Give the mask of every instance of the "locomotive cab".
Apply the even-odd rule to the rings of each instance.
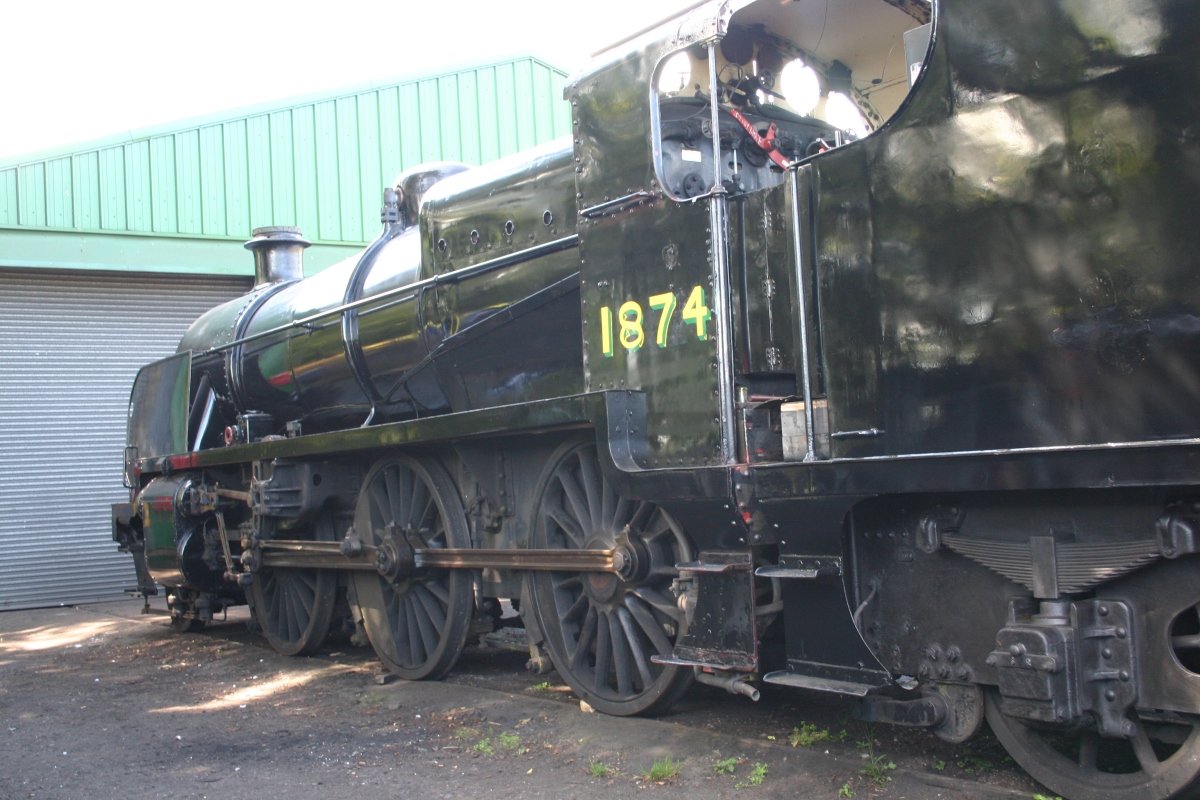
[[[854,0],[834,5],[762,2],[701,7],[672,24],[613,46],[567,88],[576,119],[586,372],[590,389],[644,389],[649,437],[636,462],[645,468],[742,461],[768,461],[830,454],[825,439],[798,450],[784,433],[784,402],[801,402],[813,418],[798,422],[805,430],[829,430],[820,349],[820,310],[811,285],[800,278],[815,252],[811,213],[812,173],[826,153],[856,146],[895,115],[921,74],[929,43],[931,8],[925,5]],[[702,392],[689,382],[684,393],[677,376],[685,373],[706,385]]]

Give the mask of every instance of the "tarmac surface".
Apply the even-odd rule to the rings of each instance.
[[[335,639],[318,656],[281,657],[247,627],[244,608],[197,634],[174,633],[164,616],[141,614],[141,600],[86,606],[0,613],[0,798],[254,798],[264,800],[314,798],[667,798],[1028,798],[1042,790],[1010,762],[990,735],[953,747],[925,732],[854,722],[847,702],[766,686],[760,704],[697,685],[674,711],[659,719],[617,718],[586,712],[556,675],[530,676],[519,653],[470,647],[446,682],[379,682],[380,665],[370,650]],[[670,760],[671,767],[650,775],[655,761]]]

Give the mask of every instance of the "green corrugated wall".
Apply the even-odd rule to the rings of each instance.
[[[446,159],[481,164],[570,132],[570,114],[561,92],[566,74],[530,57],[492,65],[315,98],[287,106],[261,107],[233,117],[137,135],[124,142],[84,143],[60,154],[17,163],[0,162],[0,228],[29,232],[69,231],[92,234],[148,234],[153,236],[245,240],[253,228],[268,225],[299,225],[314,243],[358,246],[376,235],[382,188],[400,171],[426,161]],[[3,260],[3,233],[0,229],[0,264]]]

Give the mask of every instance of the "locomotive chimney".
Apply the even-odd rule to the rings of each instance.
[[[255,260],[255,286],[282,281],[298,280],[303,278],[303,249],[310,246],[310,242],[304,239],[300,228],[286,226],[259,227],[252,231],[252,239],[244,244],[245,248],[253,252]]]

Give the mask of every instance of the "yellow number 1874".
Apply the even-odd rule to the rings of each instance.
[[[635,352],[645,344],[646,334],[644,326],[645,315],[641,303],[631,300],[625,302],[619,307],[615,320],[617,331],[614,337],[614,316],[611,307],[603,306],[600,311],[602,354],[606,357],[612,357],[614,353],[614,338],[628,351]],[[694,326],[696,337],[700,340],[707,340],[707,322],[711,317],[711,313],[705,302],[705,293],[702,286],[694,286],[680,314],[684,322]],[[677,305],[677,299],[674,293],[668,292],[649,297],[649,309],[660,312],[655,332],[655,344],[660,348],[667,348],[671,321]]]

